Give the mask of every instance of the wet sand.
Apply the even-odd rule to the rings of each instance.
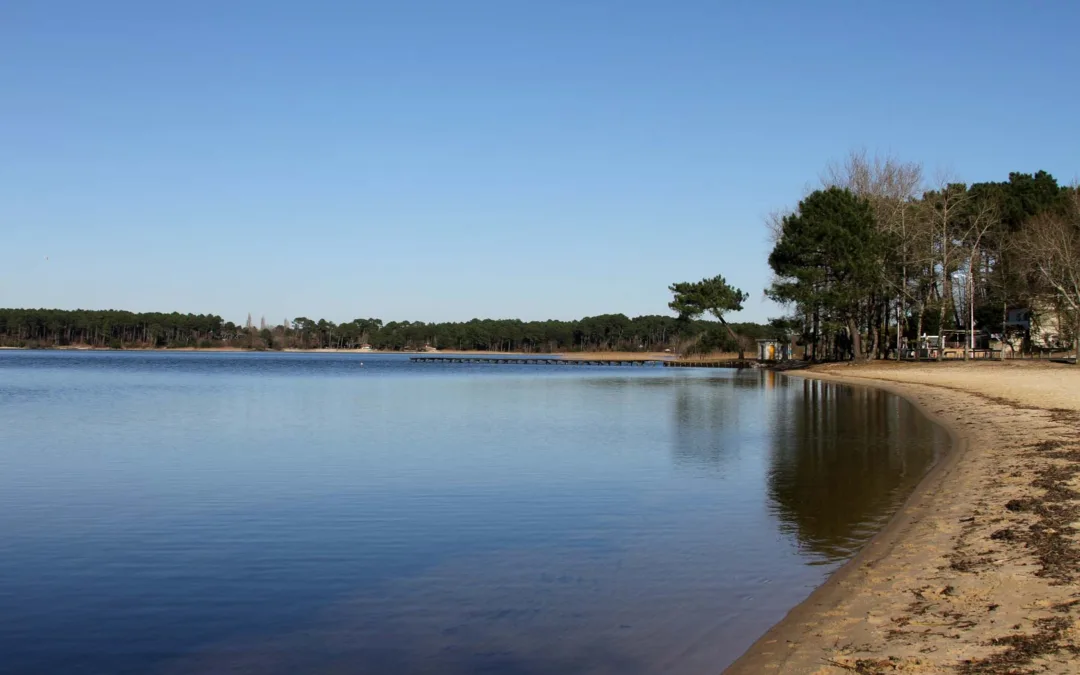
[[[819,366],[798,375],[884,388],[907,398],[954,435],[954,449],[927,477],[885,529],[856,556],[764,636],[725,672],[733,674],[781,673],[829,675],[835,673],[1080,673],[1080,446],[1080,367],[1045,363],[1005,362],[962,364],[876,364]]]

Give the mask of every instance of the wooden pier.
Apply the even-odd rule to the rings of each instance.
[[[451,356],[418,356],[410,358],[410,361],[422,363],[451,363],[476,364],[537,365],[584,366],[658,366],[667,362],[661,359],[565,359],[554,357],[507,357],[493,356],[473,357]]]
[[[685,360],[672,360],[664,362],[665,367],[702,368],[729,368],[738,369],[758,367],[762,362],[746,359],[741,360],[733,359],[725,359],[723,360],[707,360],[703,361]]]
[[[748,368],[757,366],[756,362],[749,360],[721,360],[699,361],[664,359],[599,359],[595,358],[583,359],[534,356],[519,356],[511,357],[493,356],[410,356],[410,361],[420,363],[492,364],[497,365],[543,365],[566,366],[605,366],[719,368]]]

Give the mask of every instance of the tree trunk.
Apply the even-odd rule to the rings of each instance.
[[[969,312],[968,317],[968,335],[964,336],[964,340],[968,344],[963,346],[963,360],[968,361],[972,343],[975,339],[975,327],[971,320],[971,315]],[[968,297],[969,307],[972,299]],[[976,354],[970,354],[972,360]]]
[[[881,306],[881,315],[879,319],[880,340],[879,347],[875,357],[883,360],[888,359],[888,351],[890,347],[890,341],[889,330],[891,321],[892,303],[891,299],[885,298]]]
[[[903,325],[904,319],[904,309],[903,296],[902,294],[898,297],[896,311],[897,309],[896,320],[897,329],[896,342],[896,359],[899,363],[901,359]],[[905,273],[905,289],[906,287],[906,271]]]
[[[1007,304],[1007,299],[1003,299],[1002,329],[1001,337],[1002,355],[1002,361],[1005,357],[1004,350],[1005,343],[1012,347],[1011,341],[1007,342],[1007,319],[1008,315]]]
[[[976,244],[968,263],[967,289],[965,295],[967,296],[968,306],[964,309],[968,326],[967,344],[965,346],[965,360],[974,359],[974,329],[973,316],[975,299],[974,295],[976,286],[975,273],[975,261],[979,254],[978,244]]]
[[[880,305],[874,301],[872,304],[873,309],[870,318],[870,331],[869,335],[871,342],[870,346],[866,353],[867,361],[877,356],[880,343],[880,328],[879,313]]]
[[[1074,364],[1080,367],[1080,305],[1076,309],[1074,344],[1074,351],[1075,357]]]
[[[742,342],[733,330],[723,318],[722,316],[717,317],[727,330],[729,334],[736,344],[738,349],[739,359],[741,362],[744,358],[744,351]]]
[[[939,343],[937,356],[936,360],[940,362],[943,358],[944,349],[945,345],[943,328],[945,315],[945,309],[944,294],[942,294],[939,310],[938,344]]]
[[[916,336],[915,361],[917,362],[921,361],[921,347],[920,342],[923,330],[923,325],[925,310],[925,300],[920,300],[918,307],[918,314]]]
[[[961,316],[962,310],[954,297],[956,292],[953,286],[953,280],[951,275],[945,275],[943,278],[943,299],[947,297],[951,308],[954,321],[954,327],[958,327],[963,324]]]
[[[887,296],[882,302],[880,309],[881,311],[878,322],[880,336],[879,338],[878,349],[875,353],[875,358],[884,360],[888,358],[888,351],[890,347],[890,340],[889,331],[891,320],[891,315],[893,303]]]
[[[856,328],[856,324],[854,318],[848,318],[848,324],[849,336],[851,341],[852,357],[856,362],[862,358],[862,353],[861,336]]]
[[[901,360],[901,349],[903,333],[906,326],[906,316],[905,314],[906,308],[904,300],[909,287],[907,266],[905,263],[902,268],[902,287],[898,299],[897,326],[897,361]]]

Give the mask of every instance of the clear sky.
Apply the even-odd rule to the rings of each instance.
[[[599,313],[665,313],[670,282],[722,274],[752,295],[739,319],[762,320],[781,312],[762,298],[769,279],[764,215],[796,202],[827,162],[858,148],[895,154],[971,181],[1004,179],[1010,171],[1048,170],[1067,183],[1080,174],[1080,2],[760,2],[597,0],[492,0],[87,2],[4,2],[0,18],[0,306],[211,312],[239,322],[247,315],[281,318],[463,320],[473,317],[570,318]]]

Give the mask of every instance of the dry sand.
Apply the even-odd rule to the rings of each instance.
[[[1008,362],[961,364],[877,364],[819,367],[803,373],[807,376],[882,387],[903,395],[954,433],[955,450],[930,474],[888,526],[854,558],[762,638],[726,672],[734,674],[947,673],[1080,673],[1080,475],[1080,367],[1045,363]]]

